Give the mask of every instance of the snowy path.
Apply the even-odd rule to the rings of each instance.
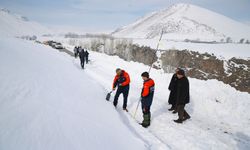
[[[126,120],[132,121],[132,124],[124,121],[146,140],[151,141],[150,145],[160,144],[160,147],[156,147],[155,149],[161,149],[162,146],[172,149],[226,149],[250,149],[250,112],[248,108],[250,108],[250,95],[246,93],[242,93],[235,90],[229,86],[215,80],[206,81],[201,81],[194,79],[190,79],[191,89],[191,99],[192,103],[187,106],[187,111],[191,113],[192,119],[186,122],[182,125],[175,124],[172,120],[177,119],[177,116],[167,111],[167,100],[169,92],[168,92],[167,87],[172,75],[168,74],[164,74],[154,69],[151,73],[152,77],[156,82],[156,92],[153,105],[152,106],[152,125],[147,129],[141,130],[141,127],[133,123],[134,121],[131,116],[127,116]],[[141,72],[148,70],[148,66],[133,62],[126,62],[115,56],[110,56],[93,52],[90,55],[92,60],[95,60],[89,65],[88,65],[85,71],[88,74],[105,87],[108,92],[111,87],[114,74],[114,70],[118,67],[123,68],[129,72],[132,80],[131,85],[128,108],[132,114],[134,113],[140,93],[142,84],[142,80],[140,76]],[[140,107],[137,114],[136,120],[142,120]],[[122,95],[119,102],[121,108],[122,100]],[[76,60],[74,63],[78,63]],[[203,92],[209,90],[209,92]]]
[[[207,82],[194,79],[190,79],[191,83],[191,97],[192,103],[187,108],[192,116],[192,120],[180,125],[175,124],[172,120],[176,119],[178,115],[174,115],[167,111],[167,105],[168,91],[166,90],[169,82],[172,75],[163,73],[153,69],[151,73],[153,79],[155,79],[157,84],[155,98],[152,110],[152,114],[153,118],[151,127],[145,130],[139,126],[136,121],[132,119],[131,115],[134,111],[137,104],[140,91],[141,91],[142,81],[140,77],[141,72],[148,70],[147,66],[137,63],[124,61],[115,56],[111,57],[103,54],[91,52],[92,60],[91,65],[87,65],[85,72],[105,88],[108,93],[110,89],[114,74],[114,70],[118,67],[121,67],[130,72],[132,82],[131,87],[128,107],[130,110],[130,115],[125,116],[123,112],[119,113],[123,121],[134,134],[150,145],[150,149],[202,149],[249,149],[250,145],[249,131],[250,119],[249,111],[250,103],[249,104],[250,95],[246,93],[242,93],[235,90],[229,86],[215,80],[207,81]],[[140,108],[139,108],[136,120],[142,120]],[[80,68],[78,60],[73,60],[74,65],[79,68]],[[122,99],[120,99],[120,106],[122,103]],[[209,92],[203,92],[209,89]]]
[[[80,69],[79,60],[45,46],[18,40],[0,39],[0,94],[0,149],[7,150],[17,149],[24,150],[56,150],[71,149],[75,150],[82,149],[138,149],[163,150],[172,149],[176,150],[183,149],[195,149],[199,150],[208,149],[213,149],[226,150],[235,149],[246,150],[250,149],[250,95],[246,93],[242,93],[235,90],[229,86],[215,80],[203,81],[194,79],[190,79],[191,90],[191,103],[187,107],[188,112],[192,115],[192,119],[181,125],[175,124],[172,120],[177,118],[177,116],[167,111],[167,99],[169,93],[167,89],[171,74],[165,74],[160,71],[152,69],[151,76],[156,81],[156,91],[154,101],[152,107],[152,123],[150,127],[146,129],[142,128],[137,122],[142,120],[142,114],[139,106],[135,121],[131,115],[134,113],[141,91],[142,81],[140,74],[144,71],[148,70],[148,67],[142,64],[133,62],[126,62],[115,56],[108,56],[104,54],[92,52],[90,54],[91,63],[87,65],[85,70]],[[110,91],[113,78],[117,67],[127,70],[131,77],[131,86],[128,105],[129,114],[121,110],[122,100],[122,96],[119,102],[119,106],[116,111],[110,102],[105,101],[105,95]]]

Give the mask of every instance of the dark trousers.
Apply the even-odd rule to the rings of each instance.
[[[142,104],[142,111],[144,115],[147,114],[151,114],[150,109],[151,106],[147,106]]]
[[[151,114],[150,109],[152,102],[152,96],[147,98],[142,98],[141,100],[141,104],[142,108],[143,116],[142,126],[144,127],[148,127],[150,124],[151,118]]]
[[[150,108],[152,104],[153,99],[153,95],[155,94],[151,94],[147,97],[145,97],[141,98],[141,105],[143,113],[144,114],[150,114]]]
[[[80,59],[81,66],[84,70],[84,64],[85,60],[84,59]]]
[[[113,104],[115,105],[113,106],[116,106],[118,102],[118,97],[119,99],[120,94],[123,94],[123,99],[124,97],[123,102],[123,108],[126,108],[127,106],[127,100],[129,92],[129,85],[128,85],[124,87],[118,87],[116,94],[114,98]]]
[[[86,64],[88,64],[88,60],[89,62],[88,57],[88,56],[86,56]]]
[[[185,108],[185,105],[177,105],[177,109],[178,115],[180,120],[182,120],[188,117],[191,117],[189,115],[184,108]]]

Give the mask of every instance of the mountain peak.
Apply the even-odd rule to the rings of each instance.
[[[185,7],[189,7],[191,5],[188,3],[178,3],[174,4],[170,7],[176,8]]]
[[[158,38],[163,29],[163,38],[167,39],[180,40],[190,39],[191,40],[214,41],[219,41],[224,40],[229,37],[238,41],[243,38],[250,39],[250,28],[243,24],[233,20],[227,17],[202,7],[190,4],[184,3],[180,3],[173,5],[168,8],[155,12],[149,14],[136,21],[136,22],[115,31],[113,35],[118,37],[137,38],[142,38],[149,39]],[[228,24],[225,28],[224,24]]]

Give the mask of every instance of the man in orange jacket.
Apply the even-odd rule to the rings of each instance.
[[[143,114],[143,120],[141,124],[145,128],[149,126],[150,124],[151,115],[150,108],[152,104],[154,93],[155,88],[155,84],[153,79],[149,78],[149,74],[148,72],[144,72],[141,74],[143,81],[144,79],[143,88],[141,94],[141,103]]]
[[[113,82],[113,92],[117,86],[118,87],[115,96],[113,103],[116,108],[117,105],[119,96],[122,92],[124,100],[123,103],[123,110],[126,110],[127,112],[127,100],[129,92],[129,88],[130,80],[129,74],[123,70],[119,68],[117,69],[116,70],[116,75]]]

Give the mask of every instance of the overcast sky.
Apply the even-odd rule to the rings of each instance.
[[[92,31],[103,31],[108,30],[110,31],[133,22],[140,17],[150,12],[159,10],[163,8],[166,8],[176,3],[188,3],[200,6],[214,11],[220,13],[233,19],[245,23],[250,23],[250,0],[0,0],[0,7],[9,9],[9,10],[27,17],[31,20],[33,20],[48,26],[52,26],[56,27],[65,28],[73,27],[76,29],[82,29]]]

